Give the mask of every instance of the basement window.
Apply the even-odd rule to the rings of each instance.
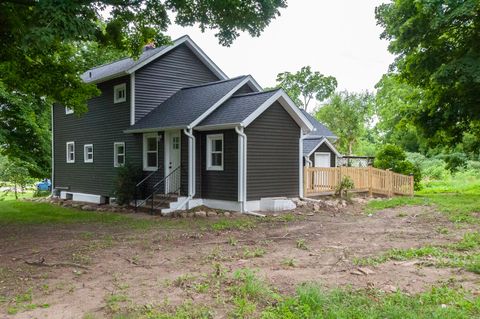
[[[75,142],[67,142],[66,145],[66,162],[69,163],[75,163]]]
[[[118,103],[125,102],[126,100],[126,85],[124,82],[123,84],[115,85],[114,88],[114,103]]]
[[[216,134],[212,135],[207,135],[207,170],[214,170],[221,171],[225,168],[223,168],[224,159],[223,161],[224,155],[224,143],[223,134]]]

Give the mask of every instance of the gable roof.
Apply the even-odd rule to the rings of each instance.
[[[242,76],[233,79],[211,82],[205,84],[183,88],[165,101],[125,131],[131,133],[161,130],[169,128],[189,128],[195,126],[218,107],[235,93],[239,89],[246,84],[250,84],[255,90],[257,85],[253,83],[250,76]]]
[[[309,113],[303,109],[301,109],[301,111],[310,122],[313,126],[314,128],[308,135],[321,137],[325,137],[332,138],[336,139],[337,137],[334,133],[329,130],[326,126],[321,123],[314,117]]]
[[[342,156],[331,142],[325,137],[318,137],[312,138],[310,137],[303,140],[303,155],[308,157],[309,156],[320,146],[325,143],[330,149],[332,151],[339,157],[343,157]]]
[[[313,128],[311,124],[294,103],[282,89],[279,89],[271,91],[241,94],[232,97],[218,108],[209,116],[203,121],[199,125],[196,129],[203,130],[218,128],[231,128],[237,126],[246,127],[250,124],[268,108],[275,102],[279,102],[296,123],[306,132],[310,132]]]
[[[197,126],[201,127],[227,125],[238,125],[256,110],[261,105],[274,95],[279,90],[270,90],[272,91],[257,92],[241,94],[233,96],[213,112]]]
[[[173,45],[168,45],[144,51],[137,60],[130,58],[126,58],[107,64],[102,65],[91,69],[83,73],[80,77],[87,83],[98,83],[118,77],[130,74],[179,46],[183,44],[187,45],[198,58],[215,74],[221,79],[223,80],[228,78],[224,72],[206,55],[190,37],[186,36],[183,36],[173,41]]]

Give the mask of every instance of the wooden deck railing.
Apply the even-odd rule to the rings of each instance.
[[[312,196],[325,195],[334,193],[336,188],[340,183],[343,177],[347,176],[353,181],[354,187],[352,191],[361,192],[366,192],[386,195],[387,196],[392,196],[397,194],[413,196],[414,190],[413,176],[408,176],[392,172],[393,171],[379,169],[371,167],[340,167],[330,168],[304,167],[304,197]]]

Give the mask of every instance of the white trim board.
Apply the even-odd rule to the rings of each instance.
[[[334,152],[337,157],[343,157],[328,139],[324,137],[307,155],[304,155],[310,157],[315,151],[319,147],[325,142],[330,149],[330,150]],[[306,139],[308,139],[307,137]]]

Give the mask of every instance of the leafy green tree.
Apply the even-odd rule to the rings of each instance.
[[[317,71],[313,72],[310,66],[300,68],[302,69],[295,73],[285,72],[277,74],[277,87],[283,88],[296,104],[308,111],[308,104],[313,100],[320,102],[329,97],[335,90],[337,86],[337,80],[332,76],[326,76]]]
[[[367,92],[363,93],[351,93],[344,91],[332,95],[328,102],[323,106],[319,108],[316,114],[316,118],[321,122],[327,125],[339,138],[339,148],[342,152],[346,152],[352,156],[355,147],[360,138],[365,135],[367,130],[371,127],[372,117],[374,110],[374,99],[373,95]]]
[[[398,145],[409,152],[418,152],[422,149],[426,149],[425,140],[412,121],[413,116],[418,110],[422,102],[422,92],[421,90],[406,83],[396,74],[391,73],[383,76],[376,86],[377,91],[375,97],[376,110],[378,119],[376,126],[382,137],[382,142]]]
[[[415,189],[420,189],[421,173],[419,167],[415,166],[412,162],[408,161],[406,155],[405,151],[400,147],[395,145],[386,144],[378,151],[375,157],[374,163],[374,167],[382,169],[388,169],[394,172],[406,175],[412,174],[414,177],[414,181]]]
[[[431,143],[443,142],[453,144],[460,142],[464,132],[474,133],[479,138],[480,134],[478,127],[480,116],[480,2],[476,0],[396,0],[376,7],[377,23],[384,29],[380,37],[390,41],[389,51],[398,56],[392,66],[409,85],[423,89],[422,103],[418,105],[418,112],[412,113],[412,120],[426,135]]]
[[[8,157],[10,161],[18,161],[29,164],[22,166],[27,167],[30,176],[40,178],[50,177],[51,153],[50,112],[50,108],[46,100],[17,92],[9,92],[0,84],[0,153]]]
[[[29,164],[25,162],[14,160],[16,161],[9,161],[5,162],[0,173],[0,181],[9,183],[13,184],[13,188],[15,199],[18,199],[18,193],[20,187],[22,191],[31,180],[29,173],[29,169],[28,168]]]
[[[83,83],[79,76],[85,69],[85,61],[79,57],[77,44],[92,41],[103,47],[113,46],[134,56],[140,54],[143,45],[152,41],[159,45],[169,43],[170,39],[164,34],[172,22],[181,26],[190,26],[198,24],[201,29],[214,29],[221,44],[228,45],[239,36],[240,32],[247,32],[253,36],[258,36],[274,18],[279,15],[279,8],[286,8],[286,0],[246,0],[216,1],[194,0],[190,1],[176,0],[86,0],[82,1],[34,0],[6,0],[0,2],[0,79],[7,92],[21,92],[49,98],[80,113],[86,110],[86,101],[99,93],[95,85]],[[173,22],[168,13],[174,13]]]

